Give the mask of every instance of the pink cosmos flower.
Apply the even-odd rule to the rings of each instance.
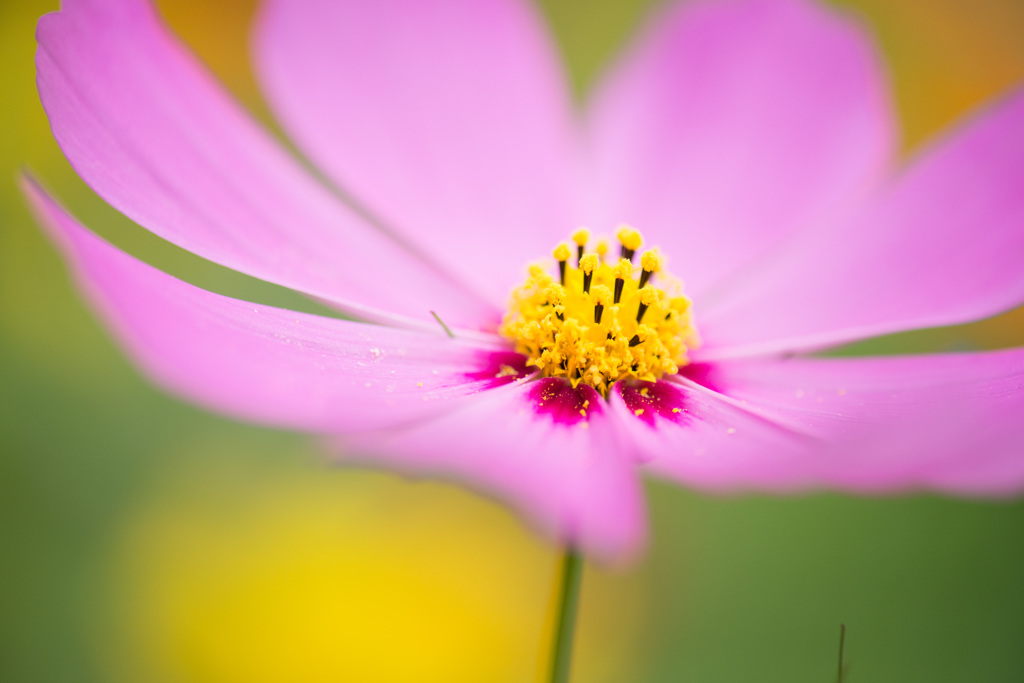
[[[107,202],[158,235],[207,259],[328,303],[362,322],[292,312],[208,293],[143,264],[89,233],[29,179],[23,188],[69,262],[82,290],[141,369],[171,392],[233,417],[325,436],[350,459],[456,478],[508,502],[547,532],[599,556],[624,557],[642,545],[645,526],[639,476],[643,470],[701,489],[790,491],[817,486],[867,493],[921,487],[961,494],[1007,494],[1024,486],[1024,350],[886,358],[816,358],[813,351],[880,334],[974,321],[1024,302],[1024,93],[1015,93],[896,171],[895,118],[876,53],[857,22],[805,0],[725,0],[668,5],[576,112],[549,38],[530,4],[515,0],[269,0],[256,23],[255,64],[271,104],[299,148],[362,209],[326,188],[250,118],[177,42],[145,0],[69,0],[39,23],[38,85],[55,137],[77,172]],[[604,389],[556,362],[543,370],[497,329],[526,265],[579,225],[610,231],[621,220],[640,227],[684,280],[702,342],[661,377],[621,375]],[[567,309],[549,308],[543,321],[566,326]]]

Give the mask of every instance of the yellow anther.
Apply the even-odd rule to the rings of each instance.
[[[616,236],[624,248],[630,251],[634,251],[640,247],[643,241],[641,233],[631,226],[622,224],[616,232]]]
[[[546,266],[535,263],[530,265],[528,271],[530,280],[539,284],[542,288],[549,283],[554,281],[554,279],[548,272]]]
[[[612,297],[612,293],[608,286],[602,285],[596,285],[591,288],[590,296],[592,304],[605,306],[611,303]]]
[[[590,231],[585,228],[580,228],[573,233],[571,237],[572,241],[578,246],[585,247],[590,238]]]
[[[648,283],[651,277],[663,267],[663,260],[658,250],[655,248],[647,250],[641,257],[641,261],[642,271],[638,285],[641,289]]]
[[[526,281],[515,292],[499,331],[515,343],[517,351],[525,355],[529,366],[536,367],[541,377],[563,377],[574,385],[585,382],[606,397],[615,382],[631,379],[649,381],[678,372],[678,367],[688,362],[687,353],[699,340],[691,321],[688,299],[683,295],[680,282],[664,272],[664,264],[655,250],[647,250],[636,269],[631,262],[632,253],[624,253],[625,258],[610,264],[600,256],[607,253],[608,242],[597,242],[594,253],[581,254],[581,243],[585,241],[580,230],[552,251],[560,266],[556,276],[540,267],[530,266]],[[660,274],[656,283],[638,282],[633,272],[653,265]],[[622,246],[638,247],[641,241],[639,233],[629,227]]]
[[[679,313],[684,313],[688,311],[691,305],[690,299],[684,296],[670,298],[669,305],[671,309]]]
[[[616,279],[620,279],[627,280],[632,278],[633,266],[629,259],[623,258],[622,257],[613,269],[613,274]]]
[[[536,321],[531,321],[520,327],[520,335],[524,340],[533,341],[539,339],[541,332],[541,325]]]
[[[609,249],[609,243],[607,238],[601,238],[596,242],[595,250],[600,260],[603,262],[607,253]]]
[[[560,305],[564,303],[566,295],[565,288],[556,283],[552,283],[545,288],[544,293],[548,303],[552,305]]]
[[[650,249],[643,253],[641,257],[641,263],[642,269],[651,273],[657,273],[663,267],[663,259],[658,251],[655,247],[654,249]]]
[[[595,365],[590,367],[585,371],[583,373],[583,381],[592,386],[599,386],[603,383],[604,377],[600,371],[599,367]]]

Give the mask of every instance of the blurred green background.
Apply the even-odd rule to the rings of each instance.
[[[408,482],[390,475],[330,469],[307,439],[221,420],[159,393],[130,367],[72,290],[56,254],[32,223],[13,183],[17,168],[30,165],[89,226],[126,250],[200,286],[270,304],[312,306],[288,292],[226,271],[167,245],[106,207],[72,173],[51,138],[34,90],[34,24],[57,0],[0,1],[0,452],[0,680],[12,682],[534,681],[540,664],[554,553],[501,508],[449,484]],[[850,681],[1024,681],[1024,503],[964,501],[925,495],[871,500],[824,493],[792,498],[714,498],[653,481],[649,488],[654,539],[644,562],[626,572],[586,571],[575,681],[834,681],[839,623],[846,622]],[[909,150],[1024,76],[1024,4],[1017,0],[846,0],[875,31],[890,66]],[[269,121],[246,57],[250,1],[167,0],[159,3],[169,21],[248,107]],[[583,91],[652,3],[603,0],[544,1],[578,90]],[[1003,347],[1024,344],[1024,314],[1020,310],[973,326],[898,336],[860,346],[866,352]]]

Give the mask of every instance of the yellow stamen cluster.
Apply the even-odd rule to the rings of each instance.
[[[559,265],[555,274],[541,265],[532,265],[525,283],[514,291],[510,308],[499,331],[515,342],[518,351],[529,357],[528,364],[536,366],[544,376],[569,378],[575,386],[583,381],[606,396],[613,382],[631,378],[651,381],[673,373],[688,362],[687,351],[698,344],[698,336],[690,318],[690,301],[683,295],[681,284],[665,272],[663,258],[655,248],[641,254],[639,267],[633,264],[634,254],[643,241],[639,231],[625,225],[617,232],[623,257],[617,260],[607,259],[607,241],[599,240],[596,253],[584,253],[590,234],[582,229],[573,233],[572,240],[578,248],[578,259],[572,259],[568,243],[562,243],[552,252]]]

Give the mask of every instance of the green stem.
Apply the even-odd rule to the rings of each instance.
[[[840,627],[839,653],[838,664],[838,672],[837,683],[843,683],[845,676],[844,651],[845,637],[845,624],[841,624]]]
[[[582,575],[583,557],[569,547],[562,551],[556,586],[557,609],[550,672],[548,679],[549,683],[568,683],[569,677],[573,640]]]

